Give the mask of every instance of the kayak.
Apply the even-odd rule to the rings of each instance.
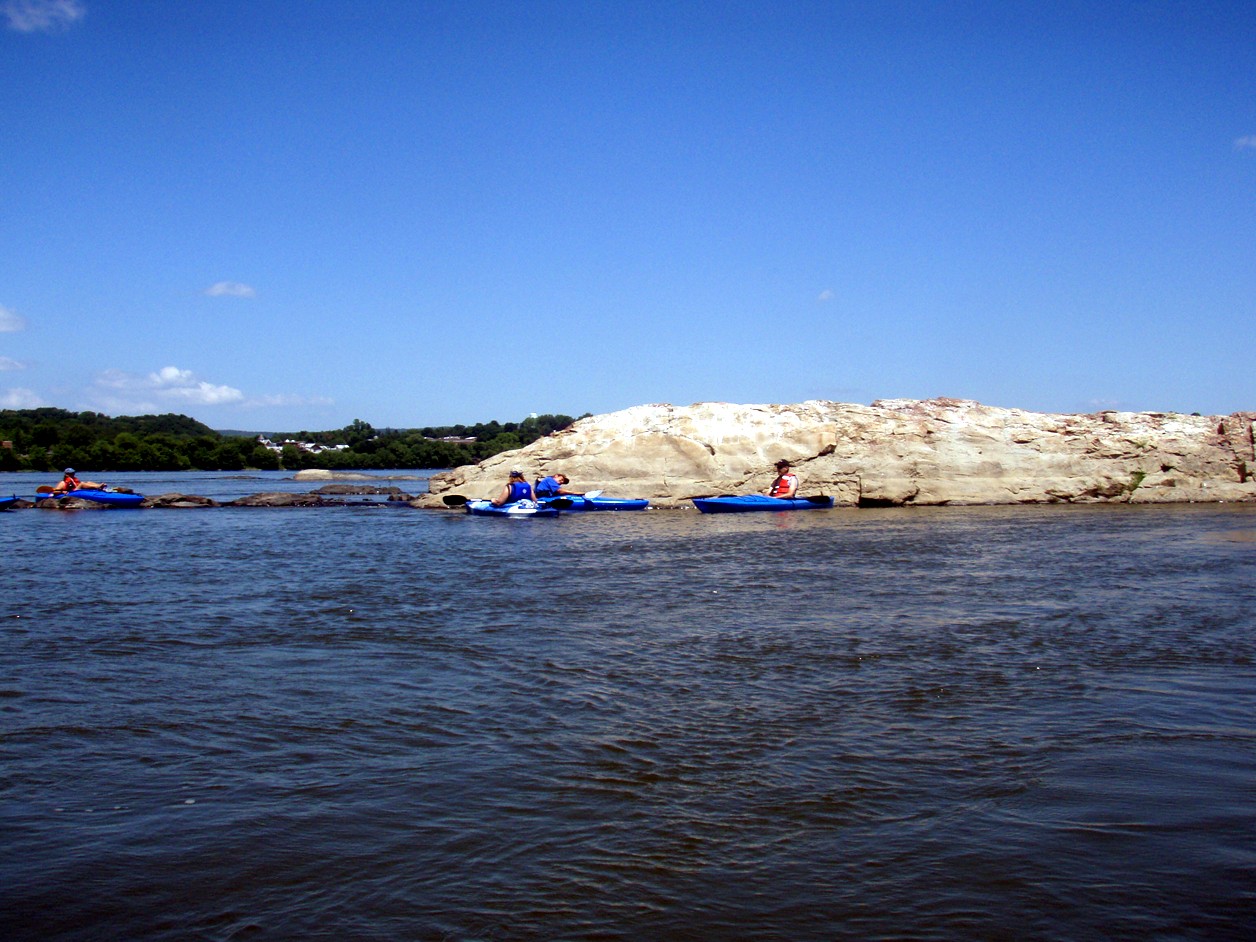
[[[49,498],[65,497],[82,499],[113,506],[137,506],[145,500],[144,495],[91,489],[80,489],[58,494],[37,494],[36,502]]]
[[[539,503],[543,506],[548,506],[551,501],[565,498],[571,502],[571,506],[562,508],[571,511],[630,511],[645,510],[649,508],[649,501],[645,499],[623,499],[600,497],[589,497],[581,495],[563,495],[559,498],[540,498]]]
[[[489,500],[468,500],[465,505],[467,513],[474,515],[506,517],[557,517],[561,511],[557,507],[539,506],[534,501],[525,500],[496,506]]]
[[[0,509],[6,509],[16,502],[19,498],[15,495],[13,496],[0,498]]]
[[[831,509],[834,502],[832,497],[788,498],[776,498],[758,494],[752,495],[722,496],[691,499],[698,510],[704,513],[726,513],[764,511],[777,511]]]

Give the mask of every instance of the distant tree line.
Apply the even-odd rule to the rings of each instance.
[[[89,471],[260,470],[298,470],[311,467],[345,469],[442,468],[474,463],[504,451],[522,447],[575,421],[566,415],[535,415],[516,423],[485,422],[473,425],[377,430],[359,418],[343,429],[316,432],[268,433],[266,437],[277,444],[288,440],[328,447],[346,444],[346,450],[311,452],[289,442],[277,452],[265,447],[253,433],[222,434],[189,417],[175,414],[111,417],[95,412],[74,413],[56,408],[0,411],[0,471],[58,471],[66,466]]]

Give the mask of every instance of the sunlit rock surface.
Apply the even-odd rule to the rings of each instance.
[[[826,494],[847,506],[1104,502],[1161,503],[1256,500],[1253,412],[1214,416],[1109,411],[1086,415],[1038,413],[946,398],[927,400],[881,400],[867,405],[815,400],[789,405],[748,405],[714,402],[679,407],[666,404],[643,405],[582,420],[527,447],[434,476],[421,506],[440,506],[442,494],[490,497],[505,483],[510,468],[521,468],[529,480],[562,471],[578,490],[602,489],[610,497],[647,497],[657,506],[675,506],[695,495],[764,492],[775,475],[774,462],[789,458],[801,480],[800,495]]]

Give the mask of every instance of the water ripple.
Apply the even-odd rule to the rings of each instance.
[[[1244,938],[1256,920],[1249,875],[1256,869],[1256,670],[1256,557],[1250,549],[1251,508],[986,508],[702,518],[695,514],[577,515],[513,526],[455,514],[373,513],[368,509],[79,515],[9,514],[10,590],[0,618],[0,805],[7,852],[0,868],[0,935],[7,939],[96,939],[102,926],[126,939],[909,939]],[[50,583],[42,562],[53,552],[76,560],[77,575]]]

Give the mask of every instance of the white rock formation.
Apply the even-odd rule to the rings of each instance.
[[[866,405],[814,400],[792,405],[695,404],[690,406],[645,405],[586,419],[524,448],[434,476],[424,505],[440,506],[440,495],[492,496],[517,466],[531,479],[562,471],[579,490],[603,489],[609,497],[649,497],[658,506],[678,505],[694,495],[764,492],[774,477],[774,461],[789,458],[801,480],[800,495],[828,494],[844,505],[1010,504],[1014,503],[1256,501],[1253,412],[1214,417],[1108,411],[1090,415],[1046,414],[986,406],[976,402],[941,398],[930,400],[882,400]]]

